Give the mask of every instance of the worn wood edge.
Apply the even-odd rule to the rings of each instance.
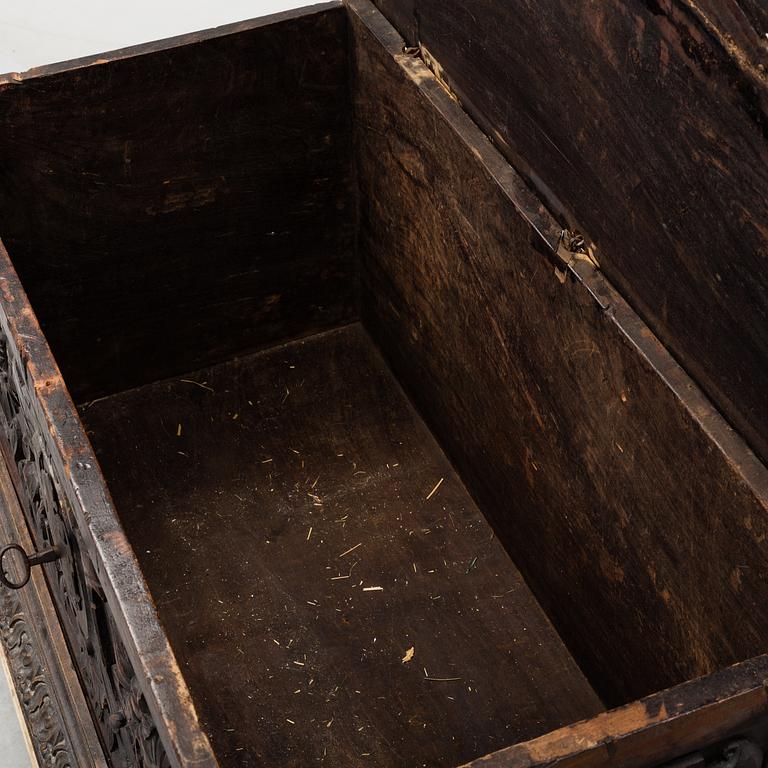
[[[484,756],[466,764],[463,768],[532,768],[536,766],[607,768],[637,768],[662,762],[711,745],[754,724],[757,719],[768,715],[768,693],[765,686],[768,673],[768,656],[763,655],[724,669],[705,677],[690,681],[580,722]]]
[[[75,671],[42,571],[33,569],[29,584],[22,590],[12,591],[0,585],[0,635],[20,710],[27,727],[25,733],[40,768],[107,768],[106,760]],[[28,552],[34,549],[19,502],[6,466],[0,460],[0,529],[5,543],[17,542]]]
[[[180,768],[218,768],[218,762],[200,725],[191,696],[159,619],[156,608],[136,558],[119,521],[106,482],[63,379],[5,247],[0,239],[0,293],[11,332],[35,384],[35,392],[56,452],[52,458],[61,477],[66,478],[75,494],[71,501],[79,532],[96,568],[99,580],[169,758]]]
[[[376,41],[383,46],[445,121],[459,135],[488,175],[492,178],[523,218],[540,238],[553,264],[560,263],[563,270],[584,287],[621,333],[672,392],[680,405],[719,451],[733,471],[764,506],[768,507],[768,469],[750,448],[744,438],[732,428],[710,400],[602,272],[585,261],[575,259],[565,265],[557,255],[562,229],[546,205],[527,184],[465,110],[450,90],[445,86],[419,56],[405,53],[405,42],[391,24],[369,0],[346,0],[347,7],[363,24]]]
[[[699,27],[702,33],[707,35],[709,39],[719,47],[724,56],[729,58],[742,74],[750,78],[752,82],[762,87],[768,86],[768,77],[762,64],[755,52],[748,51],[734,40],[732,36],[722,31],[696,0],[679,0],[679,6]],[[671,5],[669,17],[673,21],[675,8]]]
[[[0,73],[0,87],[34,79],[141,56],[231,35],[304,17],[308,17],[341,7],[344,0],[326,0],[319,3],[211,28],[91,55],[61,62],[34,67],[22,72]]]
[[[406,43],[397,31],[370,0],[345,0],[345,5],[362,22],[369,33],[397,63],[445,121],[459,135],[488,174],[504,192],[517,211],[549,247],[554,256],[559,243],[562,228],[523,178],[494,147],[491,141],[463,108],[455,96],[424,62],[419,53],[406,53]]]
[[[751,449],[745,440],[730,424],[645,323],[600,271],[584,261],[577,261],[571,267],[573,274],[589,291],[618,329],[652,369],[657,373],[706,436],[718,449],[733,472],[745,483],[764,506],[768,506],[768,469]]]

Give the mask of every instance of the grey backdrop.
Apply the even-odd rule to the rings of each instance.
[[[39,65],[48,64],[260,16],[286,9],[301,7],[313,3],[294,0],[189,0],[183,3],[178,0],[133,0],[126,2],[111,0],[65,0],[59,3],[48,0],[25,0],[21,3],[0,2],[0,73],[25,70]]]

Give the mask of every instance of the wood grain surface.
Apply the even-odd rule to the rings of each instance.
[[[351,30],[339,5],[0,80],[0,230],[63,368],[66,387],[9,259],[0,245],[1,322],[75,532],[73,541],[88,555],[119,637],[172,762],[181,765],[305,764],[307,755],[340,765],[457,764],[592,714],[605,702],[613,706],[761,653],[768,628],[768,472],[610,283],[585,263],[564,265],[555,254],[563,222],[578,223],[594,240],[605,271],[755,446],[760,449],[764,355],[765,134],[761,28],[767,13],[759,3],[667,0],[558,9],[552,3],[437,5],[428,0],[382,0],[382,6],[424,49],[413,52],[368,1],[350,0]],[[760,659],[741,668],[619,711],[488,758],[490,765],[530,766],[562,759],[575,766],[643,765],[720,728],[740,728],[764,709]],[[108,490],[72,404],[68,386],[78,400],[110,483]],[[449,94],[418,56],[436,56]],[[694,717],[666,730],[663,707]],[[309,338],[252,356],[246,353],[299,335]],[[364,325],[308,335],[356,319],[358,298]],[[153,596],[184,676],[157,621]],[[195,704],[216,752],[199,728]]]
[[[185,45],[156,44],[129,56],[119,51],[87,66],[53,67],[0,85],[0,231],[76,401],[88,399],[227,358],[234,351],[250,349],[350,320],[355,317],[352,243],[350,116],[347,76],[346,21],[343,9],[337,6],[316,11],[293,12],[219,36],[198,36]]]
[[[306,765],[322,759],[330,765],[452,765],[600,711],[601,706],[451,466],[399,388],[361,326],[353,326],[111,397],[81,412],[215,751],[223,766]]]
[[[759,0],[581,0],[527,0],[520,2],[437,0],[375,0],[412,45],[422,44],[441,66],[444,75],[463,105],[564,222],[580,227],[596,243],[601,266],[610,279],[764,459],[768,458],[768,275],[768,27],[768,6]]]
[[[585,265],[582,278],[558,279],[551,262],[558,229],[487,140],[417,58],[402,52],[402,41],[362,3],[352,2],[356,63],[355,103],[361,208],[359,241],[362,263],[363,319],[399,377],[596,689],[613,706],[761,653],[768,628],[765,539],[768,532],[768,474],[732,433],[617,294]]]

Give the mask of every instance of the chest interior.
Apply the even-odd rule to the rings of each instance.
[[[294,14],[177,45],[29,78],[0,88],[0,232],[74,400],[210,741],[222,765],[456,765],[760,653],[768,614],[760,601],[766,516],[761,496],[716,443],[674,382],[682,374],[631,311],[581,259],[563,263],[558,223],[465,114],[428,65],[368,6],[354,4]]]

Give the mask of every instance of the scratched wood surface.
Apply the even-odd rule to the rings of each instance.
[[[87,549],[172,761],[214,764],[185,687],[187,682],[222,763],[304,765],[308,754],[338,764],[456,764],[598,711],[602,699],[614,705],[762,652],[767,629],[768,474],[608,283],[581,264],[562,283],[552,271],[558,223],[368,2],[350,0],[354,105],[350,105],[347,25],[340,7],[272,20],[0,79],[0,227],[78,401],[173,374],[177,375],[82,407],[128,533],[127,540],[59,373],[2,246],[3,308],[53,460],[73,509],[78,540]],[[529,746],[490,756],[490,765],[617,764],[601,750],[629,723],[641,730],[615,752],[645,766],[672,745],[696,747],[696,733],[740,727],[766,704],[763,689],[719,673],[679,700],[663,695]],[[668,32],[669,77],[683,80],[680,47],[710,80],[708,94],[724,94],[722,66],[736,56],[742,73],[762,54],[752,32],[766,17],[761,4],[699,2],[693,33],[670,3],[647,2],[636,16]],[[762,215],[729,187],[732,172],[760,191],[762,148],[754,149],[753,175],[726,164],[747,150],[743,123],[721,124],[717,113],[694,128],[723,128],[724,186],[700,184],[702,206],[720,189],[738,214],[727,221],[732,243],[753,243]],[[386,360],[358,324],[250,357],[237,354],[354,319],[357,274],[365,324]],[[696,715],[693,730],[659,730],[651,709],[680,705]],[[589,223],[559,201],[570,199],[530,167],[529,176],[558,215]],[[744,276],[740,251],[717,296],[763,290]],[[127,541],[135,550],[185,675],[182,681]],[[601,258],[616,235],[610,209],[594,232]],[[764,324],[732,341],[737,358],[753,340],[757,367]],[[648,277],[656,274],[657,249],[632,245]],[[448,71],[446,76],[487,131],[495,128]],[[627,17],[599,14],[607,34],[627,35]],[[670,160],[694,129],[685,122],[678,143],[651,146]],[[713,32],[701,13],[730,35],[708,60]],[[393,4],[406,29],[422,0]],[[645,237],[648,207],[638,204],[631,231]],[[722,251],[699,247],[695,276]],[[639,307],[639,300],[610,262],[606,268]],[[743,368],[740,381],[748,395],[756,368]],[[673,299],[679,289],[666,271],[662,281]],[[579,112],[565,95],[559,103],[573,119]],[[540,108],[522,100],[508,115]],[[664,213],[681,215],[660,192]],[[608,199],[595,183],[594,208]],[[559,71],[549,65],[529,86]],[[637,189],[659,191],[643,176]],[[507,156],[523,161],[496,135]]]
[[[562,221],[582,228],[596,243],[603,270],[756,449],[768,461],[768,269],[768,38],[768,6],[761,0],[645,0],[500,2],[496,0],[375,0],[412,45],[420,41],[443,68],[445,76],[465,106],[504,153],[539,190]]]
[[[182,46],[175,41],[143,46],[136,52],[115,52],[95,61],[46,68],[0,81],[0,231],[75,399],[87,399],[227,358],[234,350],[253,349],[355,317],[350,192],[350,131],[345,16],[342,8],[333,3],[315,12],[290,11],[272,19],[191,38]]]
[[[640,353],[650,334],[619,298],[592,276],[593,287],[572,278],[560,283],[548,258],[554,227],[501,157],[416,58],[402,53],[402,41],[360,3],[352,1],[356,64],[355,106],[361,203],[360,234],[363,319],[533,590],[602,698],[614,706],[762,652],[768,627],[764,540],[768,532],[768,473],[743,446],[727,456],[720,447],[733,436],[663,349]],[[538,229],[520,215],[522,206]]]
[[[329,765],[453,765],[600,711],[597,699],[442,452],[404,396],[361,326],[354,325],[253,356],[120,394],[81,409],[87,429],[218,758],[223,766],[304,766],[323,759]],[[414,659],[402,663],[410,647]]]

